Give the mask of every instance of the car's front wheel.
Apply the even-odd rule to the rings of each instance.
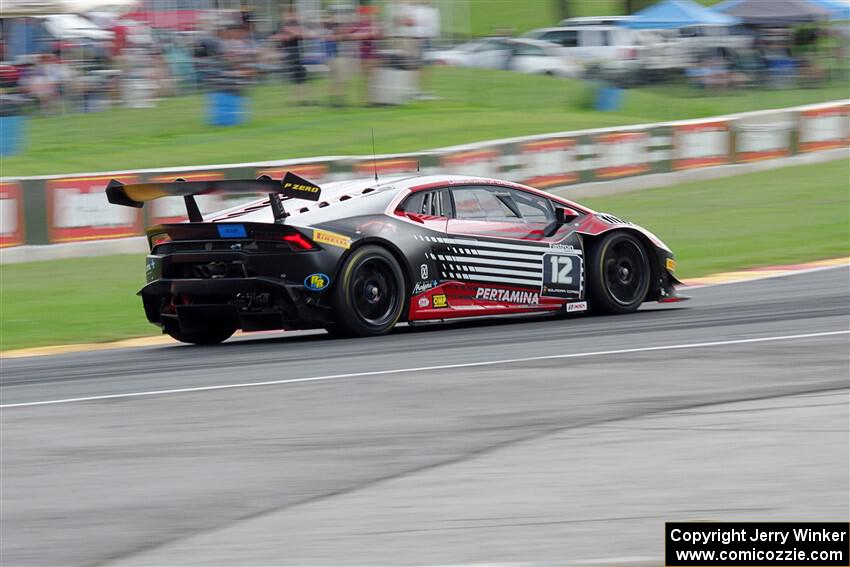
[[[333,324],[328,329],[334,336],[372,336],[385,334],[391,330],[399,320],[403,312],[406,293],[403,273],[397,261],[387,250],[379,246],[367,245],[355,250],[342,266],[338,279],[334,287],[334,300],[335,312]]]
[[[604,237],[591,251],[588,261],[588,292],[591,310],[600,313],[621,314],[635,312],[646,297],[650,286],[651,272],[649,260],[643,243],[635,236],[627,232],[613,232]]]

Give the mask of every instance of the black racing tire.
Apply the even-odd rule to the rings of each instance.
[[[591,310],[595,313],[610,314],[624,314],[636,311],[647,296],[650,287],[651,273],[650,261],[645,247],[641,240],[629,232],[616,231],[607,235],[591,248],[588,260],[588,295]]]
[[[396,325],[403,313],[407,296],[403,272],[395,258],[383,246],[367,245],[354,250],[342,266],[333,290],[333,302],[335,311],[333,324],[326,327],[331,335],[339,337],[350,336],[358,337],[383,335],[387,333]]]
[[[236,329],[228,327],[213,327],[201,332],[184,333],[177,329],[170,328],[167,326],[164,331],[174,339],[186,343],[200,345],[212,345],[222,343],[233,335]]]

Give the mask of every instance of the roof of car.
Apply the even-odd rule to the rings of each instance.
[[[635,18],[634,16],[624,16],[596,16],[574,17],[559,21],[559,26],[573,26],[578,25],[582,26],[600,24],[608,25],[607,22],[623,22],[631,20]]]
[[[598,30],[621,30],[626,29],[619,26],[602,24],[580,24],[576,25],[562,25],[532,30],[527,33],[543,33],[553,31],[561,31]]]
[[[498,179],[459,175],[415,175],[411,176],[396,176],[381,178],[376,182],[373,177],[361,178],[323,183],[319,183],[321,190],[320,198],[317,202],[298,199],[286,200],[285,207],[288,213],[295,216],[325,208],[338,203],[358,198],[390,193],[394,194],[418,187],[446,184],[462,184],[466,183],[485,184],[499,184],[507,186],[516,186],[516,184]],[[261,220],[269,214],[268,197],[262,197],[247,203],[242,203],[211,215],[209,220],[214,222],[238,218],[246,221]]]

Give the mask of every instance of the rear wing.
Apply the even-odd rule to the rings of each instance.
[[[164,197],[183,197],[190,222],[203,222],[203,217],[194,198],[198,195],[214,194],[267,193],[276,222],[281,222],[287,215],[283,207],[283,201],[290,199],[318,200],[321,193],[320,187],[288,171],[282,181],[275,181],[268,176],[262,176],[254,180],[186,181],[179,178],[171,182],[134,184],[126,185],[114,179],[110,181],[105,190],[109,202],[113,204],[138,208],[144,207],[144,203]]]

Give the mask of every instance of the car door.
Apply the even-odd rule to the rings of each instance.
[[[581,241],[574,231],[574,222],[555,227],[555,204],[544,196],[509,187],[485,185],[451,187],[454,214],[447,224],[446,250],[438,256],[439,268],[445,277],[466,283],[469,300],[476,306],[492,311],[524,311],[559,308],[566,300],[580,299],[583,292],[583,266]]]
[[[606,61],[611,59],[610,53],[606,45],[606,36],[604,30],[594,29],[582,29],[579,33],[579,46],[576,51],[578,57],[587,61]]]
[[[448,218],[451,214],[451,200],[448,188],[436,188],[414,192],[404,199],[395,212],[422,226],[424,230],[416,232],[413,238],[416,244],[409,249],[407,255],[410,262],[411,278],[414,283],[412,295],[417,296],[435,288],[446,278],[441,276],[437,260],[438,254],[443,250],[443,245],[440,241],[446,234]],[[425,305],[414,304],[414,308],[422,309],[429,306],[426,300]]]
[[[482,41],[482,45],[477,50],[475,54],[473,66],[480,68],[497,69],[505,69],[510,56],[510,47],[505,40],[497,38],[487,39]]]
[[[518,43],[512,46],[512,56],[510,62],[510,70],[531,74],[552,72],[554,66],[543,49],[538,46]]]

